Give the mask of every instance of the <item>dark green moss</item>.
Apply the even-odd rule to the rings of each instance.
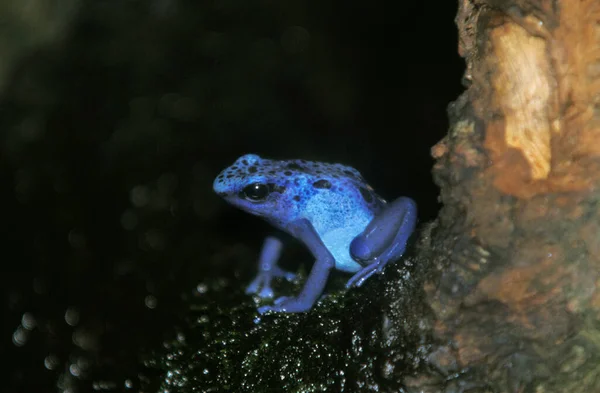
[[[347,275],[335,273],[327,295],[307,314],[273,314],[258,316],[255,303],[236,282],[231,281],[221,285],[201,284],[201,294],[189,299],[190,311],[186,324],[178,329],[178,334],[166,341],[164,350],[155,353],[146,365],[162,370],[162,382],[159,391],[180,392],[208,391],[213,392],[307,392],[402,391],[402,378],[415,372],[421,365],[427,349],[421,328],[427,326],[418,286],[420,272],[409,265],[413,260],[405,260],[389,267],[382,276],[372,278],[361,288],[346,291],[341,289]],[[303,277],[293,284],[279,282],[279,294],[292,295],[300,289]]]

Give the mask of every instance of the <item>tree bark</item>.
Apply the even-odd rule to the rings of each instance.
[[[600,2],[596,0],[487,0],[462,0],[456,20],[459,28],[459,53],[466,59],[465,92],[449,107],[450,133],[431,150],[437,161],[433,171],[444,206],[432,234],[430,257],[440,274],[425,286],[428,301],[435,314],[434,335],[439,345],[428,360],[449,379],[445,391],[541,392],[600,392],[599,319],[600,301],[598,271],[600,264],[600,77]],[[413,386],[426,386],[425,377],[413,380]]]

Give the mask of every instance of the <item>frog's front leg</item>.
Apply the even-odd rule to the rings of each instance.
[[[327,282],[328,277],[331,270],[335,264],[335,260],[332,255],[323,243],[317,232],[309,221],[305,219],[301,219],[289,224],[287,228],[293,236],[300,240],[305,244],[316,259],[311,271],[301,292],[298,296],[293,298],[285,297],[276,299],[274,306],[264,306],[259,308],[258,312],[262,314],[268,311],[286,312],[291,313],[308,311],[313,305],[322,293]]]
[[[295,278],[295,274],[285,271],[276,265],[280,257],[283,246],[283,244],[281,240],[273,236],[269,236],[265,239],[259,258],[259,272],[253,281],[250,283],[246,289],[246,294],[256,294],[262,298],[269,298],[273,297],[273,291],[271,287],[272,278],[277,277],[283,277],[290,281]]]
[[[385,206],[381,212],[371,220],[363,232],[352,241],[350,247],[350,254],[365,267],[355,274],[347,283],[346,287],[361,286],[364,281],[374,274],[382,271],[386,264],[390,261],[399,259],[404,252],[409,238],[415,228],[417,219],[417,208],[415,203],[411,198],[401,197]]]

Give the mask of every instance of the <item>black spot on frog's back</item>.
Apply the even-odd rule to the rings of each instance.
[[[371,192],[365,188],[363,187],[359,187],[359,192],[360,190],[361,195],[366,202],[370,204],[371,203],[373,202],[374,198]]]
[[[328,180],[324,179],[320,179],[320,180],[314,182],[313,185],[314,188],[323,189],[330,189],[332,185]]]
[[[288,163],[286,167],[289,169],[301,171],[305,170],[304,169],[304,168],[296,163],[292,162],[290,163]]]
[[[344,175],[352,179],[357,180],[360,178],[354,171],[348,169],[344,169],[343,172]]]

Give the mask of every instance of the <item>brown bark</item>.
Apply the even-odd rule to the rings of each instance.
[[[600,299],[598,269],[600,265],[600,0],[576,0],[461,0],[457,20],[460,38],[459,51],[466,61],[467,90],[449,107],[450,133],[431,150],[437,161],[434,172],[444,206],[432,235],[430,256],[440,273],[425,289],[436,318],[434,333],[439,345],[430,358],[432,365],[448,376],[447,391],[542,392],[600,392]],[[424,378],[412,381],[415,386],[425,386]]]

